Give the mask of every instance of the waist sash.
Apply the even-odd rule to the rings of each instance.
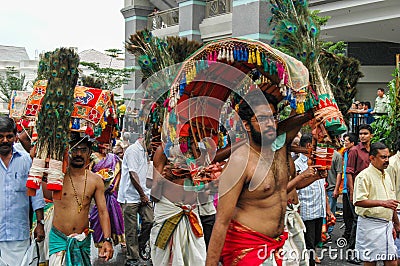
[[[243,225],[236,221],[231,220],[226,236],[225,243],[221,255],[223,261],[223,265],[260,265],[271,256],[271,252],[275,255],[275,260],[278,266],[282,266],[282,258],[279,257],[279,251],[283,246],[288,236],[287,231],[275,239],[255,231]]]
[[[90,255],[91,237],[85,233],[80,234],[74,237],[67,236],[63,233],[54,227],[52,227],[50,232],[49,239],[49,255],[51,255],[65,250],[65,265],[70,266],[84,266],[91,265],[90,259]],[[82,239],[82,234],[84,238]],[[77,240],[81,238],[82,240]]]

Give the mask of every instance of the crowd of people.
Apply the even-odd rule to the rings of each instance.
[[[344,147],[336,147],[329,170],[321,169],[310,157],[314,135],[300,131],[303,125],[314,119],[311,111],[289,117],[285,125],[278,127],[277,100],[263,91],[264,98],[254,91],[248,93],[239,105],[238,112],[249,140],[231,141],[224,149],[219,149],[211,161],[218,167],[220,162],[227,162],[217,182],[210,182],[201,187],[192,186],[187,178],[170,161],[171,148],[161,144],[152,155],[148,142],[141,136],[131,144],[129,133],[124,132],[114,146],[96,143],[89,137],[71,133],[69,144],[69,164],[64,178],[61,200],[53,199],[47,190],[45,180],[35,196],[27,197],[25,184],[31,167],[30,142],[24,144],[23,132],[17,132],[15,122],[8,117],[0,117],[1,200],[0,227],[0,265],[18,265],[30,245],[30,233],[39,242],[45,241],[44,259],[51,265],[90,265],[90,247],[92,240],[99,249],[99,256],[107,261],[113,257],[115,244],[127,249],[125,265],[139,265],[141,260],[151,259],[153,265],[274,265],[314,265],[320,262],[316,250],[320,243],[329,241],[335,224],[337,200],[341,194],[343,200],[344,236],[348,244],[347,249],[355,251],[348,256],[348,261],[355,264],[375,265],[376,261],[384,261],[386,265],[396,265],[400,241],[396,238],[400,232],[398,204],[400,199],[400,140],[397,153],[391,156],[387,147],[381,142],[371,143],[373,132],[369,124],[358,125],[358,135],[351,133],[342,136]],[[29,206],[36,215],[32,227],[29,223]],[[192,150],[205,160],[200,144]],[[379,104],[375,104],[374,114],[380,113]],[[19,141],[22,147],[17,148]]]
[[[377,88],[377,96],[374,105],[373,109],[370,101],[359,101],[357,100],[352,103],[351,107],[348,112],[348,113],[352,114],[350,121],[350,127],[355,130],[359,125],[364,124],[371,124],[374,120],[383,115],[387,115],[390,107],[389,100],[385,93],[385,90],[382,88]]]

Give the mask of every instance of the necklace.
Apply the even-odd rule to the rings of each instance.
[[[80,203],[78,197],[77,192],[74,185],[70,172],[68,172],[69,177],[74,191],[74,195],[78,206],[78,213],[80,213],[83,207],[83,203],[85,195],[87,182],[87,170],[85,170],[85,177],[84,190],[82,196],[81,202]]]
[[[261,153],[254,149],[251,145],[247,143],[247,144],[250,148],[252,150],[258,155],[259,155],[259,158],[260,156],[262,160],[267,162],[267,158],[266,160],[265,158]]]

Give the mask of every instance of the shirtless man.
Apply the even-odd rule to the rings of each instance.
[[[280,142],[285,135],[281,134],[277,139],[276,99],[267,94],[263,93],[269,104],[260,96],[260,92],[252,91],[246,95],[245,100],[239,106],[239,115],[249,136],[249,145],[243,145],[233,152],[226,167],[220,178],[219,185],[219,199],[217,216],[208,250],[206,265],[213,266],[218,265],[221,256],[224,265],[229,265],[240,262],[244,265],[260,265],[273,254],[277,260],[279,255],[277,251],[282,247],[288,235],[284,231],[284,220],[287,201],[287,188],[289,176],[289,171],[286,163],[288,154],[287,145],[291,143],[304,122],[312,118],[308,113],[296,116],[289,121],[291,130],[286,133],[286,137],[281,145],[272,145],[276,139],[276,143]],[[273,147],[277,150],[273,154]]]
[[[200,225],[200,219],[196,205],[197,201],[197,192],[193,191],[187,191],[183,188],[185,179],[172,175],[171,169],[168,164],[168,160],[164,153],[164,148],[160,144],[155,153],[153,159],[154,168],[152,188],[151,192],[152,198],[155,202],[154,215],[154,222],[150,237],[151,249],[151,257],[154,265],[204,265],[206,254],[206,247],[201,226]],[[178,216],[183,216],[174,227],[162,226]]]
[[[64,180],[61,200],[54,200],[54,213],[53,226],[50,232],[50,240],[49,244],[50,254],[50,258],[49,265],[86,265],[90,265],[90,245],[91,239],[90,235],[88,214],[91,201],[94,197],[98,208],[101,226],[103,231],[104,243],[99,253],[99,257],[104,257],[106,261],[113,257],[113,248],[111,242],[111,233],[109,216],[107,211],[104,194],[104,184],[100,175],[95,174],[88,170],[86,168],[91,152],[91,143],[86,137],[82,139],[78,137],[71,140],[70,144],[71,148],[69,157],[70,163],[66,174]],[[77,246],[81,252],[76,252]]]

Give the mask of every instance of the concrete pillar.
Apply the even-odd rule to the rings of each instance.
[[[121,12],[124,17],[125,21],[125,41],[128,41],[130,36],[136,33],[137,31],[144,30],[147,26],[148,15],[153,11],[154,5],[151,4],[149,0],[125,0],[125,5]],[[135,57],[131,54],[125,50],[125,67],[129,68],[133,68],[137,70],[132,75],[132,80],[126,85],[124,85],[124,98],[130,98],[135,101],[129,106],[139,108],[142,92],[138,90],[142,81],[142,75],[139,67],[136,62]]]
[[[232,21],[232,37],[241,37],[250,39],[259,40],[264,42],[269,43],[272,38],[272,35],[270,35],[270,28],[267,23],[267,19],[271,16],[270,8],[268,0],[233,0]]]
[[[177,0],[179,7],[179,37],[186,37],[190,40],[198,41],[202,43],[200,30],[199,26],[205,17],[205,8],[206,4],[205,0]]]

